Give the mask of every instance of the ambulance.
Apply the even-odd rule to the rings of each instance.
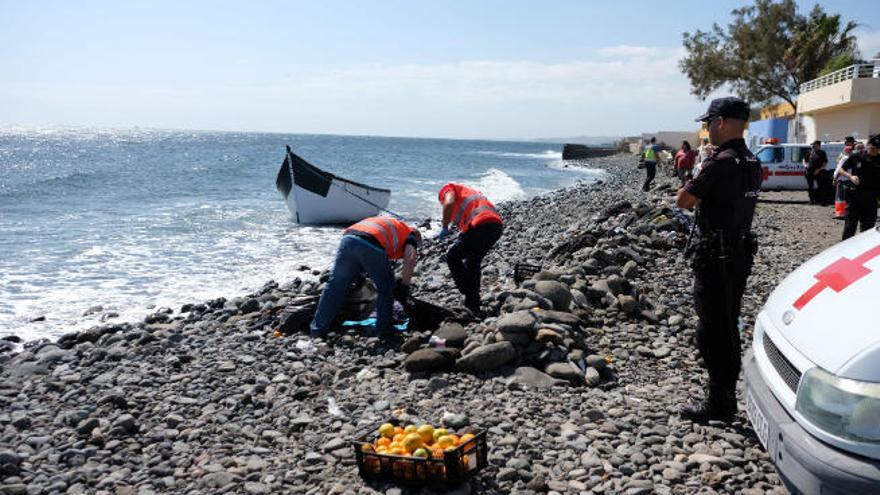
[[[793,493],[816,494],[880,494],[880,231],[872,229],[824,251],[797,268],[772,292],[756,319],[753,342],[744,359],[743,367],[746,387],[746,412],[757,436],[775,464],[783,482]]]
[[[805,170],[803,160],[810,154],[811,146],[807,144],[787,143],[780,143],[771,139],[765,144],[761,145],[752,151],[761,162],[763,171],[762,190],[807,190],[807,182],[804,174]],[[837,163],[837,159],[843,149],[843,143],[824,143],[821,148],[826,152],[828,159],[825,169],[833,173]]]

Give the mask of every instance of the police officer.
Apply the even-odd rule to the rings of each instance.
[[[853,153],[841,166],[840,177],[850,180],[854,187],[846,192],[845,224],[842,238],[845,240],[854,235],[860,223],[862,232],[874,227],[877,219],[877,200],[880,195],[880,135],[875,134],[869,137],[865,152]]]
[[[737,410],[735,390],[741,366],[740,338],[737,324],[740,312],[742,295],[749,275],[757,245],[750,230],[762,179],[761,164],[748,149],[743,138],[743,132],[750,112],[748,104],[739,98],[728,97],[713,100],[706,113],[697,120],[707,123],[711,143],[716,146],[714,153],[704,162],[701,173],[678,191],[677,206],[689,209],[696,207],[696,222],[701,235],[695,247],[692,265],[694,272],[694,306],[699,319],[697,330],[697,346],[709,374],[708,395],[702,403],[685,407],[681,416],[699,423],[714,420],[731,422]]]

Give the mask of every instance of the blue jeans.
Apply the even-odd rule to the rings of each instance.
[[[310,325],[310,334],[316,337],[326,334],[343,304],[351,285],[361,273],[366,272],[375,284],[377,291],[376,311],[377,315],[376,328],[381,335],[392,331],[392,319],[394,275],[388,258],[384,250],[364,239],[353,235],[344,235],[337,252],[333,269],[321,295],[315,316]]]

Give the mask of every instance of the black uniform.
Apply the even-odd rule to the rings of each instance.
[[[846,171],[859,178],[859,184],[849,188],[846,194],[847,203],[845,217],[845,224],[842,239],[847,239],[855,234],[857,228],[860,224],[862,232],[875,226],[877,218],[877,200],[880,195],[880,155],[870,156],[866,151],[858,154],[852,154],[841,167]]]
[[[697,346],[710,376],[708,408],[718,419],[731,417],[736,410],[735,387],[741,367],[741,352],[738,322],[743,292],[750,273],[757,244],[750,230],[762,179],[761,164],[748,149],[743,139],[733,139],[721,145],[704,164],[699,176],[685,184],[685,190],[701,200],[697,212],[697,223],[702,235],[695,248],[692,264],[694,272],[694,302],[699,321],[697,329]]]
[[[808,159],[808,166],[805,172],[805,176],[808,184],[808,193],[810,204],[820,203],[824,205],[827,200],[825,196],[830,183],[826,184],[827,181],[824,173],[820,172],[826,165],[828,161],[827,155],[824,150],[811,150]]]

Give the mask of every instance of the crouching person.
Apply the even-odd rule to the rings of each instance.
[[[364,271],[374,283],[377,291],[376,310],[376,328],[381,339],[393,338],[392,317],[394,294],[408,295],[410,282],[417,259],[417,249],[422,239],[419,231],[403,222],[389,217],[369,217],[351,226],[346,229],[339,246],[332,271],[321,295],[315,316],[310,325],[310,336],[315,337],[325,336],[338,313],[352,284]],[[390,260],[403,259],[401,278],[403,284],[395,290],[395,278]]]
[[[481,265],[483,259],[501,236],[503,230],[501,217],[493,205],[482,193],[465,185],[448,183],[439,190],[438,198],[442,206],[442,228],[437,238],[441,238],[448,234],[450,226],[458,228],[460,235],[446,254],[447,263],[456,287],[464,295],[464,306],[475,315],[481,315],[480,305]]]

